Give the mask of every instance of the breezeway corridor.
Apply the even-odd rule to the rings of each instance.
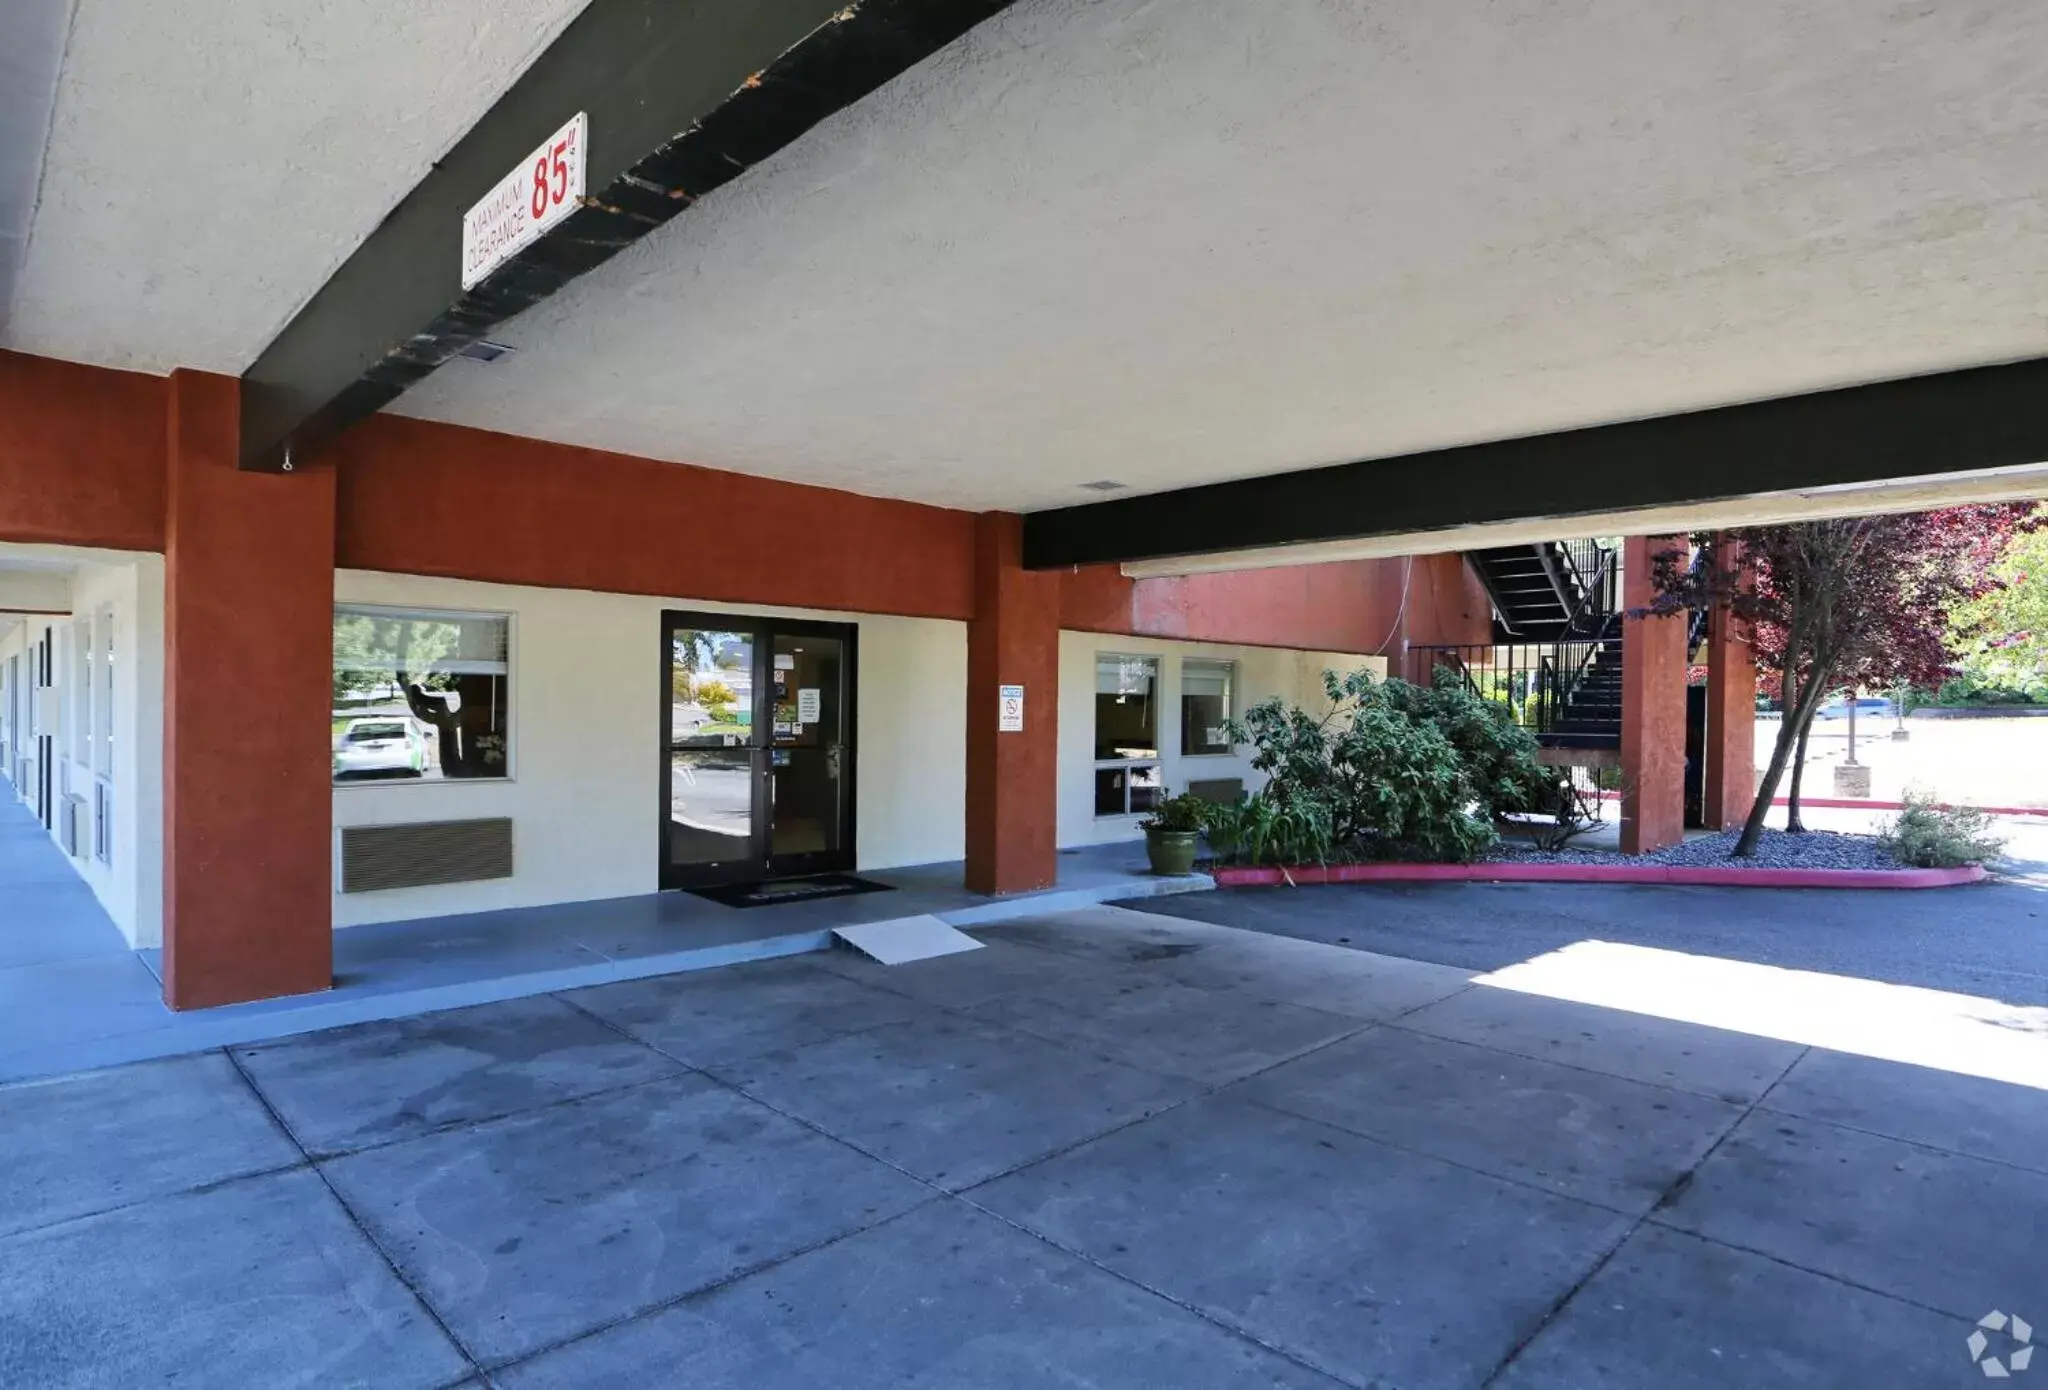
[[[1990,1310],[2040,1317],[2041,1265],[2029,1214],[2048,1204],[2048,1009],[1588,937],[1491,972],[1432,964],[1166,915],[1230,910],[1226,894],[1048,915],[981,930],[987,949],[888,970],[842,951],[513,1001],[0,1089],[0,1384],[601,1387],[1334,1386],[1470,1387],[1961,1386],[1983,1380],[1966,1338]],[[1983,1354],[2012,1356],[2010,1323]]]

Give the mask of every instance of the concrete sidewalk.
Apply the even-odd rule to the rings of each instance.
[[[1929,1020],[1969,1047],[1994,1034],[2033,1084],[1997,1081],[1531,992],[1533,977],[1475,972],[1106,907],[985,929],[988,949],[888,970],[842,952],[580,990],[0,1089],[0,1384],[609,1387],[1315,1387],[1919,1386],[1975,1383],[1965,1337],[1990,1308],[2043,1317],[2031,1213],[2048,1205],[2048,1039],[1982,1011]]]

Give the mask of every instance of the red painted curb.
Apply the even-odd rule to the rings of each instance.
[[[1370,882],[1556,882],[1807,888],[1928,889],[1980,882],[1987,876],[1984,868],[1875,870],[1738,868],[1722,866],[1532,863],[1432,864],[1426,863],[1378,863],[1298,867],[1225,867],[1211,870],[1218,887],[1238,887]]]

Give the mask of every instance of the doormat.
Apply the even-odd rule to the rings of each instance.
[[[807,878],[778,880],[691,890],[695,895],[734,908],[763,907],[872,892],[893,891],[889,885],[843,874]]]

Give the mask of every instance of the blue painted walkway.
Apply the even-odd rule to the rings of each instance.
[[[160,1002],[158,981],[126,941],[30,810],[18,801],[10,784],[0,779],[0,1076],[18,1070],[9,1063],[24,1053],[79,1045],[164,1023],[170,1016]]]
[[[1144,873],[1142,846],[1118,845],[1062,854],[1058,884],[1047,892],[992,899],[965,891],[958,862],[870,874],[897,890],[739,910],[686,894],[672,893],[348,928],[335,933],[335,988],[323,993],[179,1014],[161,1004],[158,950],[132,951],[38,824],[9,794],[0,798],[0,986],[0,1082],[60,1074],[383,1019],[827,949],[835,927],[929,913],[963,927],[1019,915],[1210,886],[1207,877],[1161,880]]]

